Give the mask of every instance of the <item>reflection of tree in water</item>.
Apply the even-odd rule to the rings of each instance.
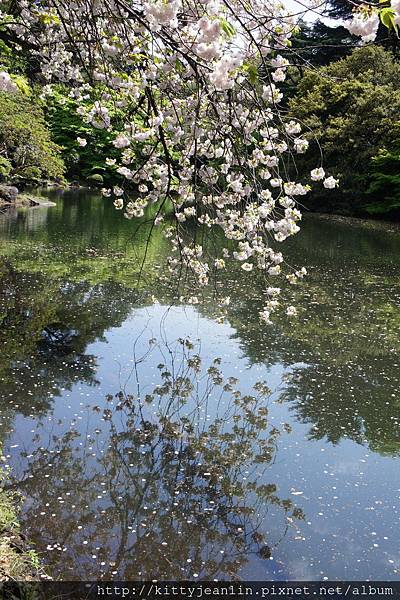
[[[298,419],[312,425],[311,434],[313,439],[326,437],[331,443],[337,443],[344,437],[369,446],[373,450],[383,453],[396,454],[400,453],[400,429],[398,397],[400,366],[400,302],[398,282],[399,270],[389,265],[384,272],[372,265],[363,268],[337,265],[322,272],[312,268],[308,278],[292,291],[295,306],[299,309],[299,317],[294,320],[278,318],[271,327],[259,324],[258,313],[263,307],[263,287],[257,279],[245,283],[231,275],[229,282],[231,296],[234,300],[226,310],[228,321],[235,330],[234,334],[250,363],[280,364],[291,370],[294,364],[295,375],[284,398],[293,403],[293,411]],[[203,313],[214,315],[214,307],[210,304],[199,307]]]
[[[275,485],[266,479],[266,470],[274,459],[280,432],[269,424],[267,403],[270,392],[263,383],[255,384],[254,395],[242,395],[234,378],[224,380],[220,372],[218,358],[206,372],[188,340],[181,340],[164,364],[159,365],[160,382],[150,394],[139,390],[135,396],[123,392],[107,397],[106,408],[92,408],[92,419],[99,419],[82,436],[72,429],[62,437],[55,437],[47,451],[41,446],[43,435],[39,429],[37,445],[41,447],[32,454],[19,486],[28,497],[28,507],[25,517],[30,536],[45,553],[54,573],[68,578],[93,577],[137,579],[236,578],[252,553],[269,560],[279,539],[269,541],[269,527],[276,529],[277,520],[282,523],[282,536],[292,521],[303,516],[290,500],[279,499]]]
[[[144,217],[134,226],[117,211],[110,199],[106,199],[96,192],[71,190],[60,193],[59,191],[46,192],[46,196],[58,203],[53,208],[17,212],[15,221],[4,215],[0,215],[0,256],[6,256],[18,271],[46,275],[46,281],[53,279],[62,279],[77,283],[84,280],[94,285],[112,281],[130,288],[138,288],[151,287],[158,274],[158,265],[169,253],[169,246],[162,227],[152,228],[150,219],[158,209],[156,204],[147,209]],[[146,255],[146,268],[142,270],[141,265]]]
[[[12,399],[22,414],[31,414],[33,405],[36,413],[48,410],[52,396],[58,395],[60,388],[70,388],[74,382],[83,381],[92,385],[96,385],[96,357],[86,353],[87,346],[96,340],[103,339],[104,332],[112,326],[117,326],[125,320],[135,299],[135,294],[114,283],[91,285],[86,282],[64,282],[56,278],[48,279],[37,274],[30,274],[16,271],[11,265],[4,262],[0,269],[0,336],[1,358],[0,372],[2,398]]]
[[[287,387],[280,400],[292,402],[291,408],[302,422],[311,424],[309,439],[325,439],[337,445],[343,437],[368,446],[371,450],[384,454],[400,454],[400,406],[393,374],[398,366],[395,357],[390,357],[390,362],[386,359],[375,362],[376,374],[371,370],[364,371],[359,364],[357,370],[351,365],[343,365],[334,369],[329,365],[322,363],[304,368],[296,368],[288,377]]]

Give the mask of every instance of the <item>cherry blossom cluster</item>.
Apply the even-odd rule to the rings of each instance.
[[[9,27],[38,57],[47,86],[45,92],[51,94],[52,84],[63,82],[68,88],[82,119],[96,129],[104,129],[112,134],[113,154],[118,150],[121,158],[107,158],[105,167],[113,172],[118,183],[102,191],[128,219],[145,217],[148,206],[156,205],[153,227],[162,225],[174,251],[168,263],[172,276],[185,268],[200,286],[207,285],[211,275],[224,269],[228,258],[238,261],[245,273],[257,269],[264,274],[269,301],[260,316],[269,323],[271,313],[279,307],[279,287],[270,284],[282,277],[294,284],[305,275],[305,270],[291,270],[278,246],[300,230],[299,199],[309,192],[312,182],[331,190],[339,183],[319,166],[312,170],[308,183],[295,180],[295,156],[307,151],[308,142],[299,123],[287,117],[282,107],[283,93],[279,86],[285,81],[291,40],[301,15],[291,16],[280,2],[273,0],[149,0],[144,2],[137,0],[18,0],[18,14]],[[216,228],[223,231],[225,241],[217,256],[211,251],[207,233]],[[166,223],[166,206],[172,207],[174,219]],[[78,150],[89,142],[83,137],[76,140]],[[288,307],[287,315],[295,315],[295,307]],[[199,227],[188,226],[193,220]]]
[[[400,0],[391,0],[389,7],[386,3],[374,5],[368,4],[360,4],[354,11],[352,19],[343,23],[351,34],[361,37],[362,42],[367,42],[374,41],[377,34],[380,21],[389,29],[394,29],[398,35],[398,26],[400,23]]]

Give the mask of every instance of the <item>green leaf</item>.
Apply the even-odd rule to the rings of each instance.
[[[17,86],[19,91],[23,94],[27,96],[29,96],[31,91],[28,83],[24,77],[19,75],[11,75],[11,78],[13,81]]]
[[[39,16],[39,20],[45,25],[49,25],[53,24],[58,25],[60,24],[60,18],[56,15],[52,13],[41,13]]]
[[[396,13],[393,8],[387,7],[381,10],[379,14],[382,24],[390,30],[391,29],[397,29],[397,26],[395,22]]]
[[[252,64],[245,64],[244,67],[248,74],[249,80],[253,85],[257,84],[259,79],[258,76],[258,70],[256,65]]]
[[[224,32],[228,37],[232,37],[235,34],[236,30],[233,25],[232,25],[227,21],[223,18],[220,18],[221,27]]]

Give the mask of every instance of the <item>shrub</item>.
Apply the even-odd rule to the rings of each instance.
[[[380,151],[372,160],[372,169],[370,179],[370,185],[367,191],[367,196],[368,200],[365,209],[370,215],[385,215],[398,216],[400,213],[400,143],[396,142],[390,150],[385,149]]]
[[[372,160],[382,149],[392,147],[397,137],[395,126],[400,114],[400,91],[398,85],[400,77],[400,67],[391,53],[380,47],[366,46],[355,50],[349,57],[315,71],[311,71],[300,80],[297,93],[290,103],[291,113],[303,121],[309,133],[310,150],[298,166],[305,174],[322,154],[331,174],[340,179],[340,187],[330,191],[329,198],[323,190],[312,194],[310,201],[313,208],[357,214],[365,212],[365,204],[370,195],[371,171],[380,163]]]
[[[77,112],[77,102],[68,95],[68,91],[59,85],[51,95],[46,97],[45,116],[53,139],[61,148],[62,156],[66,166],[67,177],[71,180],[82,180],[91,179],[92,175],[100,173],[106,182],[110,183],[112,176],[105,168],[105,158],[119,158],[119,152],[110,144],[116,135],[106,130],[96,130],[90,125],[85,123],[82,118]],[[86,139],[88,143],[86,147],[80,147],[77,142],[78,137]]]
[[[102,175],[97,173],[95,173],[93,174],[88,176],[87,180],[97,185],[101,185],[104,183],[104,179]]]
[[[4,157],[0,156],[0,180],[4,180],[7,179],[10,174],[12,170],[12,165],[10,161]]]
[[[0,156],[2,160],[0,164],[0,173],[2,177],[9,178],[16,182],[36,181],[50,179],[62,179],[64,170],[64,165],[60,155],[60,149],[51,139],[49,131],[46,127],[42,110],[31,97],[20,94],[9,94],[5,92],[0,92]]]

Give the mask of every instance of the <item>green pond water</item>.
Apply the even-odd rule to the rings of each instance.
[[[164,264],[169,245],[158,229],[148,243],[149,224],[128,221],[98,194],[78,191],[47,193],[57,206],[0,213],[0,438],[13,478],[6,484],[26,497],[21,518],[24,533],[33,541],[50,575],[61,579],[278,580],[370,579],[397,580],[400,572],[400,235],[394,228],[327,221],[314,216],[306,218],[301,233],[285,245],[289,263],[307,267],[310,276],[290,294],[300,313],[296,320],[278,318],[272,327],[261,323],[258,314],[263,305],[263,282],[230,264],[220,284],[232,300],[222,321],[210,289],[205,291],[201,305],[180,303],[177,283],[168,279]]]

